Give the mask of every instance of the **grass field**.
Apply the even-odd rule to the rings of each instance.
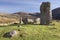
[[[0,26],[0,40],[60,40],[60,20],[59,22],[53,21],[54,22],[52,23],[56,25],[30,25],[31,24],[27,25],[20,25],[22,26],[18,28],[17,25],[4,26]],[[20,29],[19,33],[20,34],[16,36],[11,38],[6,38],[2,36],[7,32],[11,31],[12,30],[17,30],[17,32],[19,28]]]

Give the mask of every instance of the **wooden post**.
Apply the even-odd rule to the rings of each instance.
[[[50,24],[50,23],[52,19],[52,14],[50,8],[50,2],[43,2],[40,7],[41,16],[40,17],[40,24],[42,25],[46,25]]]

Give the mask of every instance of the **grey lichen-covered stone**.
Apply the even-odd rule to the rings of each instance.
[[[27,17],[23,17],[25,18],[22,18],[22,20],[24,24],[28,24],[28,20]]]
[[[45,25],[47,25],[51,22],[52,18],[52,14],[50,8],[50,2],[43,2],[40,7],[40,13],[41,11],[40,20],[40,24]]]
[[[18,32],[14,30],[9,32],[8,32],[3,35],[3,37],[13,37],[17,35],[18,33]]]
[[[10,34],[12,37],[17,35],[18,34],[17,31],[14,30],[10,32]]]

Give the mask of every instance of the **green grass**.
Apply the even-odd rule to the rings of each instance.
[[[17,25],[13,26],[15,25],[10,26],[2,27],[4,26],[1,27],[0,25],[0,40],[60,40],[60,23],[55,21],[54,20],[52,24],[56,24],[54,25],[29,25],[31,24],[27,25],[20,25],[22,26],[18,28]],[[2,36],[7,32],[14,30],[17,30],[20,29],[18,36],[17,36],[10,38],[6,38]]]

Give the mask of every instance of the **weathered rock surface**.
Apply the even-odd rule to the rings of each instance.
[[[40,23],[43,25],[47,25],[51,22],[52,18],[52,14],[50,8],[50,2],[43,2],[40,7],[41,14],[40,17]]]
[[[3,37],[12,37],[17,36],[18,32],[14,30],[9,32],[8,32],[3,35]]]

